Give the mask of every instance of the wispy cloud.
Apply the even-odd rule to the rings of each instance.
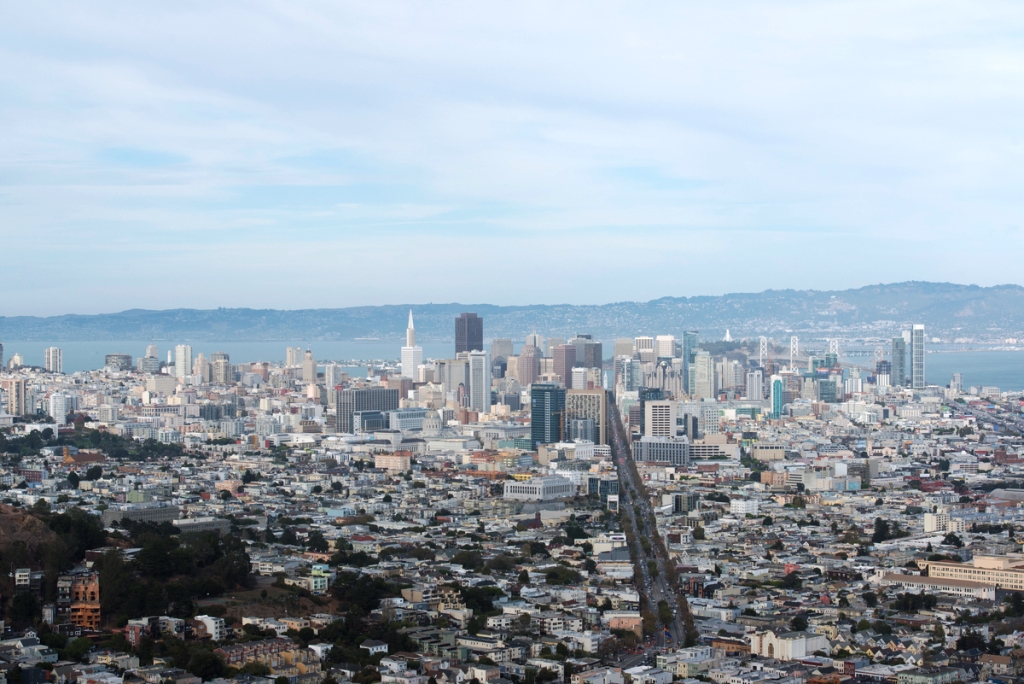
[[[0,252],[8,288],[0,314],[102,311],[140,306],[331,306],[402,301],[593,302],[781,287],[839,287],[910,278],[994,282],[1019,281],[1024,157],[1019,122],[1024,111],[1024,4],[924,1],[673,3],[303,3],[267,1],[260,3],[24,3],[4,7],[0,30]]]

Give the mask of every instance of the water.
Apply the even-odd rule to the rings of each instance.
[[[962,372],[964,386],[995,386],[1005,391],[1024,391],[1024,351],[987,351],[971,352],[958,351],[926,354],[926,378],[929,383],[946,386],[954,372]],[[166,360],[166,352],[176,344],[192,344],[194,356],[201,352],[208,358],[213,351],[228,352],[233,363],[263,361],[284,362],[287,346],[306,347],[304,342],[274,341],[253,341],[191,342],[187,340],[156,341],[161,360]],[[120,352],[131,354],[135,358],[144,355],[149,341],[65,341],[57,344],[63,351],[64,371],[68,373],[102,368],[105,354]],[[309,344],[317,361],[346,361],[399,360],[401,343],[387,341],[319,341]],[[15,353],[20,353],[28,365],[43,366],[43,351],[51,343],[35,341],[3,341],[5,362]],[[423,343],[424,358],[451,358],[454,353],[454,343]],[[869,364],[863,357],[848,360],[857,365]]]
[[[260,361],[285,362],[287,346],[306,348],[306,343],[285,341],[253,341],[191,342],[187,340],[163,341],[122,341],[63,341],[55,345],[38,341],[3,341],[5,364],[14,353],[21,353],[26,365],[43,366],[43,351],[50,346],[61,347],[63,355],[63,369],[65,373],[103,368],[105,354],[124,353],[132,355],[133,359],[143,356],[149,343],[158,345],[160,359],[166,361],[168,352],[177,344],[191,344],[194,358],[202,351],[208,359],[213,351],[227,352],[234,364]],[[309,345],[316,359],[321,363],[329,361],[348,361],[399,360],[401,343],[373,341],[318,341]],[[428,343],[422,345],[425,358],[451,358],[454,354],[454,343]]]

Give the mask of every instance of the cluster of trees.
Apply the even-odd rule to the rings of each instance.
[[[938,601],[937,597],[932,595],[920,593],[900,593],[892,603],[892,609],[904,612],[915,613],[921,610],[930,610],[936,606]]]
[[[176,529],[168,523],[135,523],[130,528],[130,544],[141,549],[133,561],[115,550],[108,551],[96,561],[94,568],[99,572],[101,589],[101,606],[104,614],[115,616],[118,622],[153,614],[167,614],[177,617],[192,617],[196,599],[222,595],[226,591],[251,588],[254,584],[249,557],[243,543],[234,536],[219,537],[216,533],[192,533],[174,536]]]
[[[890,540],[909,536],[909,532],[902,530],[896,522],[891,523],[880,517],[875,519],[872,539],[872,543],[875,544]]]
[[[101,449],[110,459],[141,461],[180,456],[185,452],[181,444],[163,444],[154,439],[138,441],[111,433],[84,429],[81,421],[76,424],[76,429],[73,434],[62,436],[55,434],[50,427],[40,431],[35,430],[24,436],[14,438],[0,432],[0,453],[11,453],[21,457],[38,454],[40,449],[46,446],[72,446],[82,449]]]

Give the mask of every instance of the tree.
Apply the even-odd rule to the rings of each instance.
[[[963,543],[959,536],[952,532],[951,532],[944,536],[943,544],[953,546],[960,549],[963,545]]]
[[[772,526],[774,523],[773,518],[770,516],[765,516],[762,521],[762,525],[765,526]]]
[[[103,473],[101,466],[96,465],[87,469],[84,480],[94,481],[99,479],[102,477]]]
[[[796,632],[801,631],[805,631],[808,626],[808,621],[806,617],[802,615],[798,615],[793,617],[790,623],[791,630]]]
[[[869,608],[873,608],[877,606],[878,600],[877,595],[872,592],[866,592],[861,596],[865,603]]]
[[[706,539],[706,535],[703,526],[698,526],[692,530],[692,536],[695,541],[702,541]]]
[[[224,490],[220,493],[219,497],[222,501],[226,501],[231,499],[233,497],[232,493],[228,490]]]
[[[385,503],[392,503],[393,499],[392,499],[391,495],[386,493],[381,500]]]
[[[518,578],[518,582],[522,585],[529,585],[530,581],[529,572],[524,569],[519,573]]]
[[[966,629],[956,641],[956,646],[957,650],[964,651],[974,648],[981,650],[985,650],[986,644],[984,637],[980,634],[972,629]]]
[[[81,480],[77,473],[73,471],[71,471],[68,476],[68,480],[72,487],[76,489],[78,488]]]
[[[787,589],[796,589],[802,587],[802,581],[796,572],[791,572],[786,574],[781,581],[781,587]]]
[[[935,628],[933,631],[933,640],[940,644],[945,644],[946,640],[946,634],[944,629],[941,623],[937,623]]]
[[[881,517],[875,518],[874,527],[874,531],[872,537],[872,543],[877,544],[885,541],[890,538],[890,532],[889,523]]]

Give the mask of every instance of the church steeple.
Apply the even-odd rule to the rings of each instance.
[[[410,309],[409,313],[409,317],[406,335],[406,347],[414,347],[416,340],[413,319],[412,311]]]

